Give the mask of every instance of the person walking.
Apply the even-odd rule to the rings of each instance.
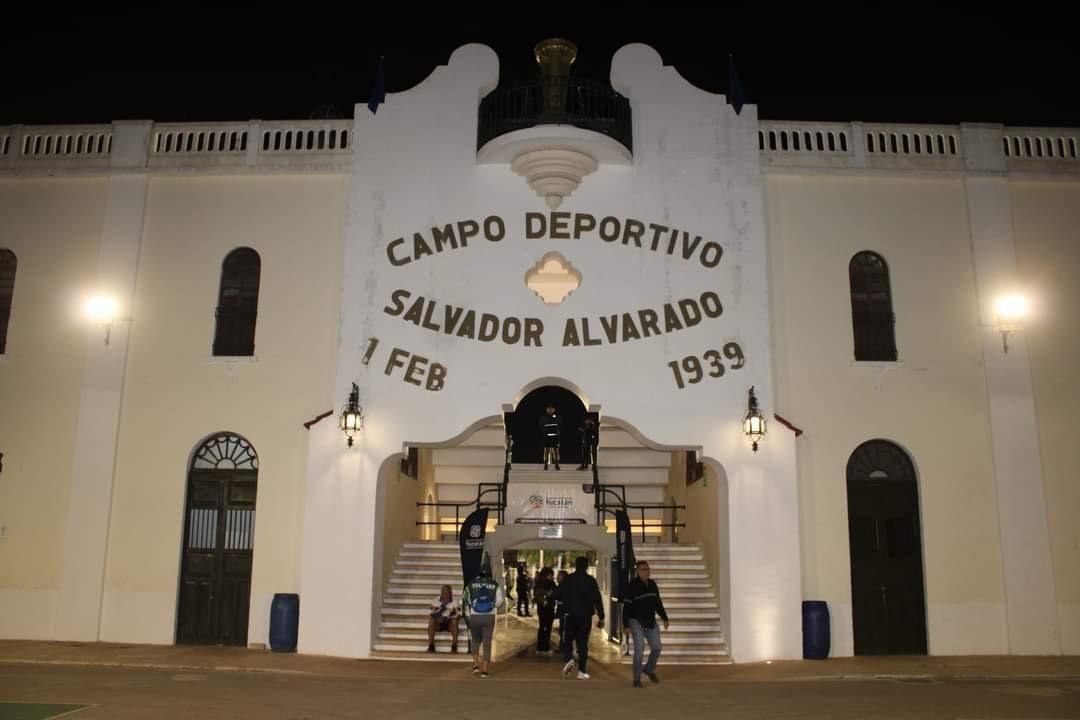
[[[660,633],[656,620],[657,613],[662,618],[665,631],[669,626],[669,620],[661,598],[658,586],[650,577],[650,567],[646,561],[642,560],[635,563],[636,576],[625,588],[620,599],[623,604],[624,633],[628,632],[632,635],[634,644],[633,667],[633,687],[639,688],[643,687],[641,680],[642,671],[654,683],[661,682],[655,671],[662,649]],[[650,648],[648,661],[643,668],[644,645],[647,640]]]
[[[578,680],[588,680],[588,645],[594,611],[598,618],[597,627],[602,630],[604,622],[604,612],[602,599],[597,581],[588,573],[589,561],[585,556],[579,556],[574,564],[576,569],[556,591],[556,599],[564,604],[566,617],[565,638],[563,654],[566,661],[561,675],[568,679],[576,668]],[[575,663],[573,652],[575,644],[578,652],[578,659]]]
[[[502,589],[492,576],[491,567],[485,564],[481,567],[480,574],[466,586],[463,596],[463,605],[468,614],[467,623],[470,631],[473,654],[473,673],[485,679],[490,669],[493,639],[495,630],[496,610],[504,603],[505,599]]]
[[[555,605],[554,596],[556,588],[553,578],[553,569],[545,567],[539,573],[533,589],[533,597],[539,620],[536,649],[538,653],[544,653],[551,652],[551,634],[555,616]]]

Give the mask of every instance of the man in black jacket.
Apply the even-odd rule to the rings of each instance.
[[[549,460],[553,461],[556,470],[560,470],[560,449],[562,420],[553,405],[548,405],[544,415],[540,418],[539,427],[544,445],[544,470],[548,470]]]
[[[650,579],[650,569],[648,563],[642,560],[636,563],[636,577],[627,585],[622,594],[624,630],[630,632],[634,640],[633,683],[634,688],[641,688],[642,663],[644,651],[644,643],[647,638],[650,648],[650,656],[643,670],[653,683],[660,683],[655,669],[661,653],[660,631],[656,623],[657,613],[662,618],[665,631],[669,626],[669,621],[656,583]]]
[[[587,672],[588,656],[588,643],[594,609],[598,617],[597,627],[603,629],[604,615],[603,603],[598,584],[594,578],[588,574],[589,560],[583,556],[576,559],[576,571],[568,577],[557,589],[555,595],[556,600],[561,603],[566,616],[565,639],[563,650],[566,663],[563,669],[563,677],[567,679],[577,666],[577,679],[586,681],[590,677]],[[580,664],[575,664],[573,649],[576,642]]]

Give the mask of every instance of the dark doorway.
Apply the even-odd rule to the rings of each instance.
[[[561,443],[560,447],[561,465],[572,468],[581,462],[582,457],[580,443],[581,435],[579,428],[583,425],[587,409],[577,395],[566,389],[555,386],[545,386],[529,392],[516,406],[511,423],[511,429],[513,440],[512,463],[541,463],[543,459],[543,446],[539,424],[547,406],[552,404],[562,419]]]
[[[258,459],[251,445],[238,435],[225,433],[211,437],[196,452],[189,470],[176,637],[177,643],[246,646],[250,597],[258,465]]]
[[[903,449],[888,441],[874,440],[859,446],[848,460],[847,483],[855,655],[896,654],[925,654],[927,650],[926,619],[918,490],[913,463]]]

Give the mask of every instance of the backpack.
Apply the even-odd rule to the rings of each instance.
[[[489,614],[493,612],[495,608],[496,593],[495,592],[495,585],[482,582],[477,582],[470,587],[470,605],[472,612],[480,614]]]

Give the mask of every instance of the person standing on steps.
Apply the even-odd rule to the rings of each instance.
[[[603,602],[597,582],[588,572],[589,562],[585,556],[579,556],[575,563],[576,569],[556,591],[556,599],[564,604],[566,616],[565,639],[563,654],[566,661],[561,675],[567,679],[577,669],[577,679],[586,680],[590,678],[588,671],[588,644],[594,610],[598,617],[597,627],[603,630],[604,618]],[[578,651],[578,662],[574,661],[573,652],[575,644]]]
[[[579,427],[579,431],[581,434],[581,449],[582,463],[576,470],[585,470],[589,468],[590,464],[595,465],[598,440],[598,430],[595,419],[591,417],[586,417],[583,426]]]
[[[544,414],[539,421],[539,425],[544,445],[544,470],[548,470],[549,460],[554,463],[556,470],[560,470],[560,457],[559,452],[561,437],[562,420],[553,405],[548,405]]]
[[[645,560],[636,562],[636,576],[625,588],[620,599],[623,604],[624,633],[628,632],[632,635],[634,644],[633,671],[633,687],[642,688],[641,678],[642,672],[654,683],[660,682],[655,670],[662,648],[659,629],[656,622],[657,613],[662,618],[665,631],[670,625],[656,582],[650,579],[650,566]],[[643,666],[644,644],[647,639],[650,649],[649,661]]]

